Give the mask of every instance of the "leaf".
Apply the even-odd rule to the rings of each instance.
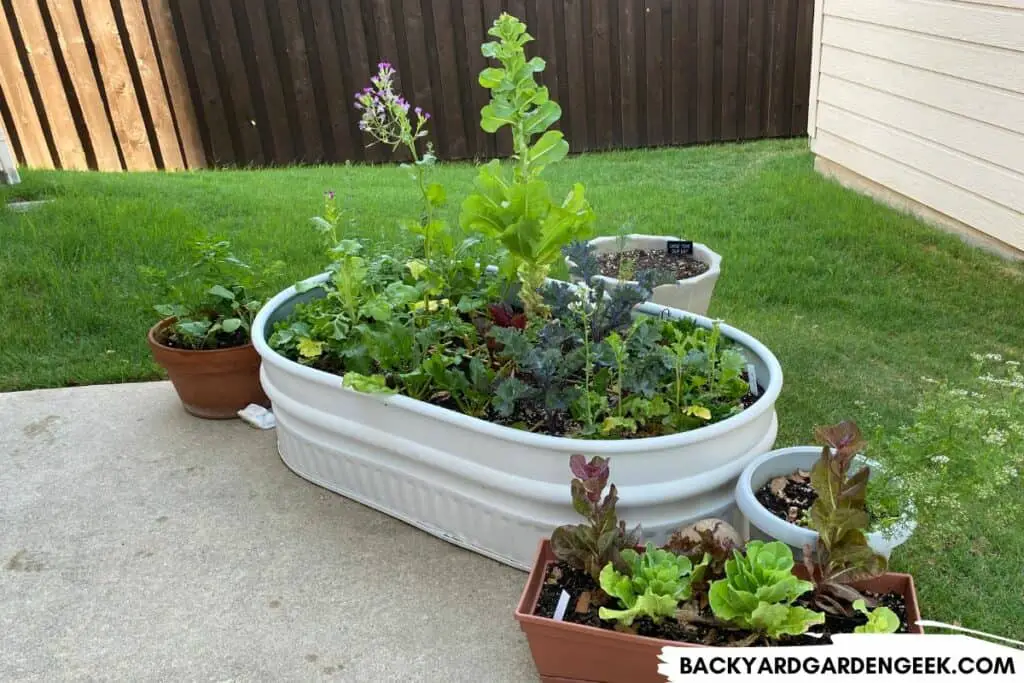
[[[435,207],[442,207],[446,201],[446,192],[443,186],[438,183],[431,183],[427,188],[426,193],[427,199],[430,204]]]
[[[553,101],[548,100],[536,108],[524,121],[524,129],[527,135],[537,135],[544,131],[551,125],[561,118],[561,107]]]
[[[858,600],[853,603],[853,608],[868,617],[868,623],[854,628],[854,633],[877,634],[888,634],[897,632],[901,624],[898,615],[887,607],[882,606],[870,611],[863,600]]]
[[[501,68],[490,67],[483,70],[479,75],[478,79],[481,86],[487,89],[492,89],[497,87],[501,84],[505,77],[506,71]]]
[[[421,259],[413,259],[405,263],[414,280],[419,280],[426,271],[429,270],[429,265]]]
[[[534,57],[525,65],[529,70],[535,73],[541,72],[545,69],[546,65],[545,60],[539,57]]]
[[[703,406],[696,405],[692,406],[689,406],[683,410],[684,415],[698,417],[704,420],[710,420],[712,417],[710,410]]]
[[[228,289],[221,285],[215,285],[208,290],[208,293],[230,301],[235,301],[235,294]]]
[[[380,394],[391,394],[396,393],[395,390],[388,387],[386,378],[382,375],[377,374],[373,375],[365,375],[357,373],[349,372],[343,376],[342,385],[355,391],[363,393]]]
[[[228,334],[233,333],[239,329],[242,325],[242,320],[235,318],[228,318],[221,321],[221,329]]]
[[[301,357],[309,359],[316,358],[322,354],[325,342],[321,341],[315,341],[307,337],[299,338],[297,349]]]
[[[565,158],[569,150],[569,145],[560,131],[548,131],[538,139],[530,149],[529,156],[529,164],[539,173],[539,169]]]

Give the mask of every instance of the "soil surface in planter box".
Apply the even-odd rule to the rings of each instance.
[[[600,265],[602,275],[610,278],[631,280],[635,279],[635,273],[646,270],[654,270],[666,273],[678,280],[683,280],[703,274],[709,270],[709,265],[690,256],[678,255],[671,255],[663,250],[626,250],[628,251],[598,254],[597,259]],[[627,273],[628,277],[620,278],[620,273],[623,261],[632,265],[632,274]]]
[[[737,644],[751,636],[750,632],[723,628],[712,623],[688,623],[669,618],[656,625],[649,617],[639,617],[629,629],[616,629],[617,622],[599,619],[600,598],[603,594],[590,575],[576,570],[564,563],[560,562],[548,566],[534,615],[552,619],[563,589],[570,594],[570,599],[563,621],[609,630],[618,630],[654,638],[710,646],[727,646]],[[867,622],[867,617],[858,613],[849,618],[827,614],[824,625],[814,627],[814,632],[825,634],[820,638],[811,636],[783,637],[776,645],[814,645],[831,644],[831,634],[852,633],[856,627]],[[894,592],[883,595],[865,593],[866,597],[877,600],[877,605],[889,607],[900,619],[900,633],[908,633],[904,596]],[[700,605],[698,616],[702,622],[714,622],[714,616],[709,605]],[[794,604],[814,609],[805,596]],[[621,608],[613,598],[605,606],[615,609]],[[769,645],[765,638],[750,644]]]

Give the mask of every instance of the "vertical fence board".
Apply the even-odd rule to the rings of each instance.
[[[345,2],[340,7],[340,13],[335,10],[336,32],[339,48],[343,55],[343,70],[351,90],[347,104],[351,115],[349,120],[352,139],[353,159],[364,160],[368,158],[362,132],[358,130],[359,113],[354,108],[354,95],[357,90],[361,90],[369,81],[371,70],[371,59],[369,54],[367,28],[364,23],[361,4],[357,2]],[[337,31],[337,22],[339,18],[342,23],[342,31]]]
[[[740,41],[740,0],[720,0],[723,8],[723,32],[721,90],[721,138],[728,141],[738,139],[737,101],[739,73],[738,72]]]
[[[439,96],[443,106],[448,156],[459,159],[467,158],[469,154],[461,105],[463,98],[468,96],[461,92],[459,81],[456,75],[458,67],[454,43],[455,35],[453,24],[454,19],[451,0],[433,0],[434,28],[434,39],[437,46],[437,66],[441,74],[439,81],[440,91],[435,97]]]
[[[689,131],[689,102],[692,84],[689,78],[692,46],[689,40],[688,10],[685,5],[673,2],[671,6],[671,47],[669,64],[672,72],[671,91],[672,122],[671,129],[671,144],[684,144],[690,142]]]
[[[616,68],[611,51],[611,30],[612,22],[609,12],[609,6],[607,0],[594,0],[591,7],[592,13],[591,32],[592,54],[592,69],[589,75],[593,80],[593,86],[590,93],[589,109],[592,114],[593,133],[588,142],[591,148],[604,149],[613,147],[615,134],[612,113],[613,102],[612,95],[611,69]]]
[[[89,35],[94,47],[97,65],[100,73],[118,143],[127,168],[134,170],[155,170],[157,166],[146,124],[138,98],[120,33],[110,0],[95,0],[83,4],[82,9]]]
[[[644,4],[645,42],[645,63],[641,66],[646,82],[646,144],[654,146],[666,143],[664,132],[664,80],[662,76],[665,72],[662,24],[663,15],[662,0],[646,0]]]
[[[494,152],[492,138],[481,129],[479,123],[479,112],[488,102],[487,91],[478,83],[478,75],[486,66],[486,61],[480,51],[480,46],[486,39],[486,27],[484,23],[482,7],[473,0],[462,0],[462,17],[466,43],[466,68],[469,72],[464,80],[469,86],[469,95],[464,120],[472,141],[473,155],[477,157],[491,156]]]
[[[311,163],[322,161],[324,157],[324,148],[320,130],[315,96],[309,66],[306,41],[303,31],[300,10],[297,0],[274,0],[277,5],[281,22],[290,74],[289,79],[292,84],[301,136],[302,160]]]
[[[297,158],[284,95],[281,76],[275,57],[266,6],[262,0],[247,0],[243,4],[249,34],[252,39],[253,51],[252,57],[258,77],[258,91],[254,86],[253,93],[260,93],[267,119],[264,125],[261,121],[260,132],[265,156],[280,164],[293,163]]]
[[[754,0],[749,4],[747,25],[748,31],[746,57],[746,90],[743,135],[745,139],[756,139],[763,135],[762,116],[762,107],[764,86],[765,24],[766,14],[763,0]]]
[[[75,119],[65,92],[55,57],[48,38],[39,7],[34,0],[13,0],[12,5],[41,101],[52,137],[60,166],[65,169],[88,169],[88,161],[76,127]]]
[[[5,13],[0,7],[0,92],[8,109],[14,130],[9,131],[12,140],[16,139],[23,155],[21,161],[27,165],[40,168],[54,168],[54,161],[45,140],[44,124],[40,119],[29,89],[27,77],[19,60],[15,42]]]
[[[783,135],[788,131],[791,114],[791,106],[787,106],[788,95],[791,90],[791,85],[787,88],[786,66],[788,57],[793,47],[792,38],[788,31],[791,0],[775,0],[773,20],[770,28],[772,44],[771,75],[769,91],[768,124],[768,136],[775,137]]]
[[[312,17],[319,56],[320,71],[323,82],[323,93],[326,103],[332,148],[326,154],[327,159],[339,161],[352,158],[354,154],[349,116],[350,88],[346,87],[341,67],[342,60],[340,56],[334,30],[334,24],[329,0],[312,0]]]
[[[698,41],[698,57],[697,100],[698,112],[697,141],[704,143],[712,140],[716,113],[714,109],[715,71],[714,67],[715,57],[715,0],[698,0],[698,25],[697,29]]]
[[[811,75],[811,64],[814,0],[799,0],[797,11],[797,25],[795,47],[795,60],[792,70],[793,83],[791,125],[787,133],[795,136],[805,134],[807,130],[807,124],[809,100],[809,86]]]
[[[200,168],[206,166],[206,156],[198,120],[189,89],[186,73],[181,54],[180,42],[175,32],[172,14],[167,0],[146,0],[164,81],[169,98],[185,162],[188,168]]]
[[[621,144],[626,147],[637,147],[640,141],[638,126],[638,113],[639,105],[636,56],[637,19],[635,5],[632,0],[615,0],[619,10],[618,17],[619,43],[618,48],[619,91],[619,100],[618,105],[622,121]]]
[[[262,164],[265,160],[259,131],[256,123],[256,115],[254,101],[250,89],[238,33],[231,5],[230,0],[218,0],[210,4],[213,23],[212,32],[217,38],[213,41],[217,44],[227,88],[225,94],[230,104],[225,107],[225,113],[229,116],[228,124],[236,133],[236,150],[239,154],[238,162]]]
[[[185,41],[187,45],[191,72],[195,80],[196,91],[193,95],[203,126],[206,154],[212,164],[233,164],[236,159],[223,100],[216,74],[212,54],[203,19],[201,0],[178,0]]]
[[[97,169],[104,171],[122,171],[122,165],[110,120],[107,114],[89,55],[86,40],[75,9],[73,0],[46,0],[53,26],[72,86],[74,96],[80,108]]]
[[[121,0],[121,11],[134,57],[134,65],[137,70],[142,88],[140,95],[146,102],[161,162],[160,167],[166,169],[181,169],[185,166],[170,106],[163,86],[163,82],[149,30],[149,26],[141,0]]]
[[[584,40],[586,31],[583,23],[582,0],[566,0],[564,16],[565,48],[565,59],[569,98],[567,102],[563,102],[563,118],[567,116],[569,120],[572,134],[569,139],[571,150],[578,151],[587,148],[591,135],[588,125],[587,112],[590,104],[587,102],[586,77],[588,70],[585,60]]]

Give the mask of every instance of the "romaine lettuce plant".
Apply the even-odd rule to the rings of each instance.
[[[552,534],[551,541],[552,551],[558,559],[581,571],[586,572],[599,582],[603,567],[610,566],[617,571],[629,572],[632,566],[623,559],[623,552],[639,543],[639,528],[627,533],[625,522],[618,520],[615,508],[618,499],[615,484],[611,485],[607,495],[602,501],[602,493],[609,480],[609,463],[607,459],[595,456],[588,462],[581,453],[570,456],[570,468],[574,476],[571,486],[572,503],[575,511],[587,520],[585,524],[559,526]]]
[[[504,12],[487,32],[497,40],[482,45],[483,55],[500,63],[481,72],[478,82],[491,92],[491,102],[481,110],[481,129],[492,134],[507,126],[511,131],[515,161],[511,174],[505,173],[497,159],[481,167],[476,182],[476,191],[463,202],[460,223],[465,230],[478,232],[500,241],[509,254],[502,269],[507,273],[514,272],[522,284],[520,296],[527,317],[547,317],[549,312],[539,290],[543,285],[552,265],[561,258],[562,250],[570,241],[588,235],[595,216],[584,195],[584,187],[577,182],[561,204],[552,201],[550,187],[538,177],[545,167],[564,158],[570,149],[561,132],[547,129],[561,117],[561,107],[550,98],[548,90],[535,81],[534,74],[544,71],[545,62],[541,57],[526,58],[524,46],[533,39],[523,22]]]
[[[812,577],[816,577],[815,602],[821,608],[839,614],[849,614],[849,609],[845,606],[863,597],[850,583],[874,577],[885,572],[888,563],[869,546],[865,532],[870,522],[865,503],[870,470],[866,465],[851,476],[850,471],[855,457],[865,445],[859,429],[854,422],[846,421],[836,425],[816,428],[815,436],[823,445],[821,455],[811,471],[811,483],[817,497],[810,510],[810,527],[819,534],[815,555],[816,567],[810,560],[812,553],[805,549],[805,560]]]
[[[772,639],[785,635],[799,635],[805,633],[811,626],[824,623],[825,614],[792,604],[796,599],[813,588],[813,583],[799,579],[793,574],[794,560],[790,548],[780,541],[769,542],[751,541],[746,545],[745,552],[734,551],[733,558],[725,563],[726,578],[710,583],[709,602],[715,617],[747,629],[763,632]]]
[[[599,617],[604,620],[615,620],[628,627],[638,616],[648,616],[656,623],[675,614],[678,604],[690,599],[693,594],[692,585],[702,580],[711,558],[707,556],[695,567],[688,558],[655,547],[653,543],[648,543],[645,552],[639,553],[632,549],[624,549],[620,555],[630,570],[625,573],[620,572],[610,563],[603,568],[599,577],[601,587],[604,592],[618,600],[623,609],[599,608]]]

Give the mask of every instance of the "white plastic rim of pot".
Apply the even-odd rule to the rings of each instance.
[[[801,549],[806,545],[816,546],[818,536],[817,532],[793,524],[774,515],[756,499],[756,492],[773,478],[788,475],[798,470],[809,471],[820,456],[822,448],[811,446],[800,446],[774,450],[759,456],[749,463],[740,476],[736,486],[736,499],[737,507],[751,525],[767,536],[779,540],[796,549]],[[879,532],[867,533],[868,543],[875,552],[888,558],[893,550],[907,541],[916,527],[912,509],[886,534]],[[879,464],[870,460],[861,460],[865,464],[871,466],[873,473],[879,471]]]
[[[715,285],[721,273],[721,265],[722,257],[704,244],[694,243],[693,257],[709,266],[707,271],[694,277],[655,287],[651,299],[652,303],[702,315],[707,315]],[[666,249],[667,242],[683,240],[678,237],[631,234],[622,239],[615,237],[598,237],[589,242],[599,254],[614,253],[623,250],[661,251]],[[636,286],[637,281],[624,281],[614,278],[598,275],[609,288],[624,284]],[[567,259],[567,264],[572,267],[572,262]]]

